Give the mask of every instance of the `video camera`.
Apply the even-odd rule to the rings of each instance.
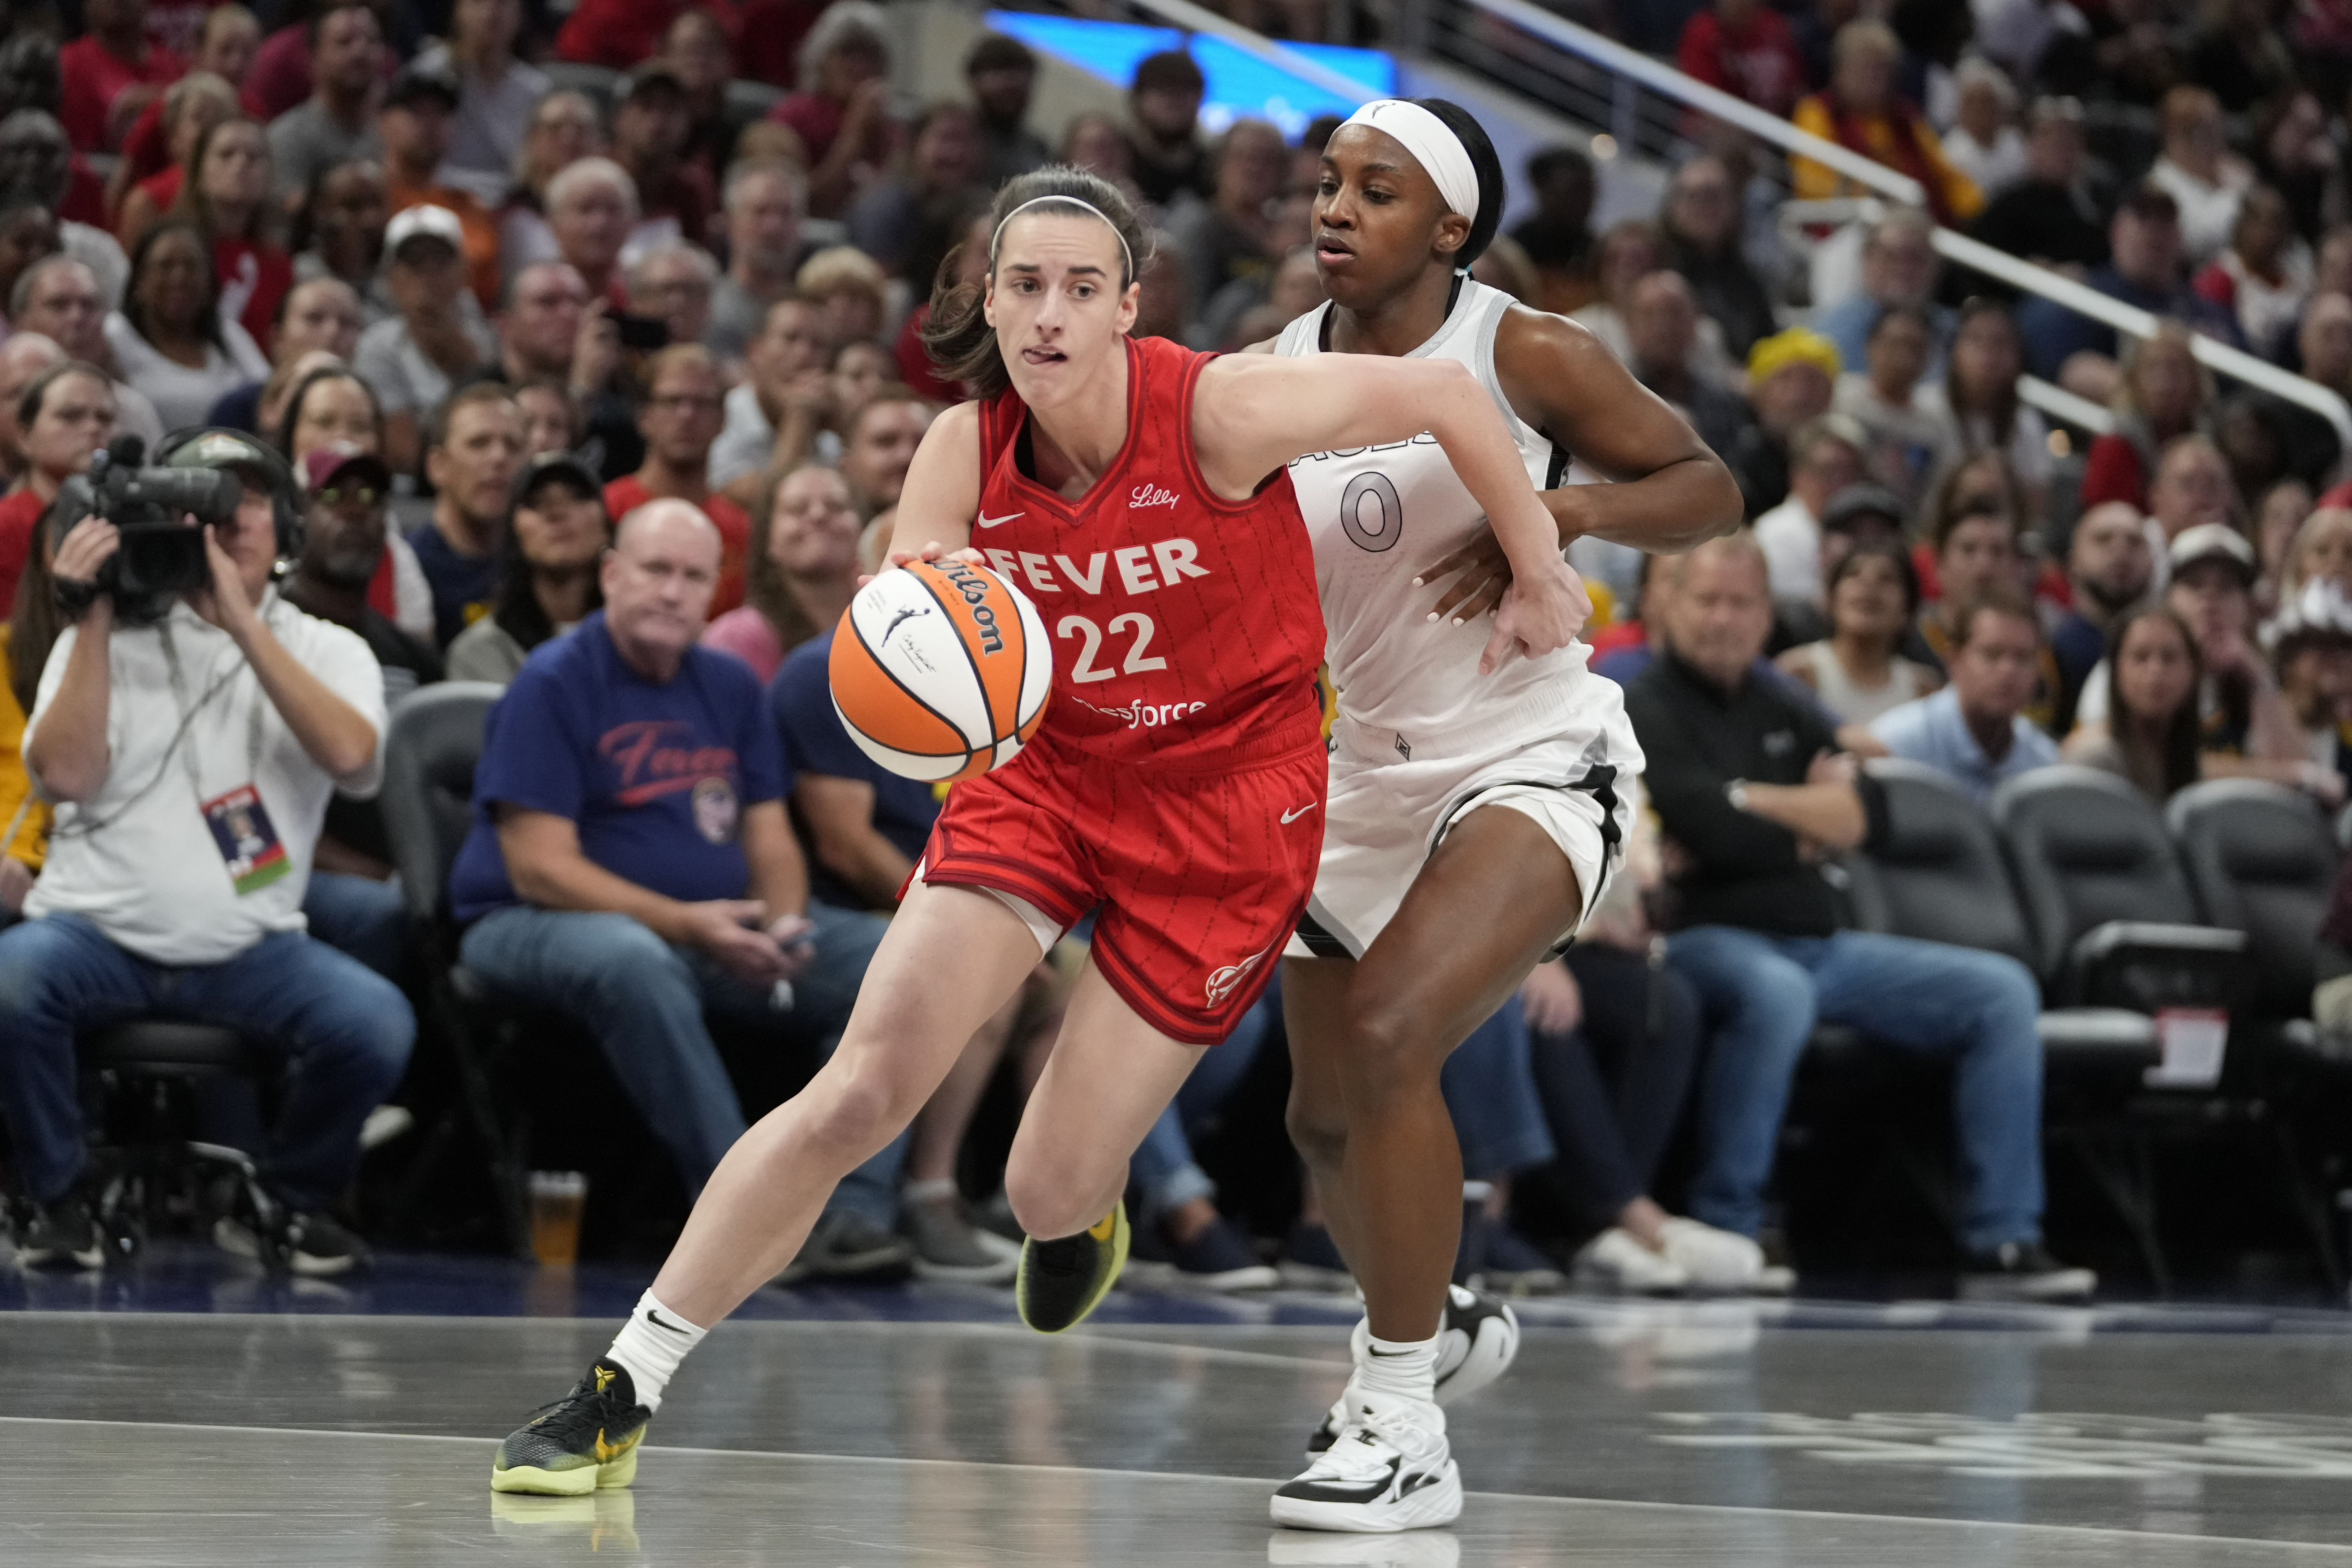
[[[52,513],[62,531],[92,513],[115,525],[121,534],[119,549],[100,572],[96,588],[113,596],[120,614],[135,606],[151,613],[131,615],[131,619],[153,619],[174,595],[201,589],[211,581],[202,530],[233,521],[245,489],[236,473],[215,468],[143,466],[145,445],[137,435],[124,435],[96,455],[88,474],[65,482]],[[203,527],[189,528],[184,520],[192,514]]]

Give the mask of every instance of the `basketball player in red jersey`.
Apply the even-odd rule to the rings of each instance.
[[[1433,434],[1507,549],[1515,577],[1483,658],[1489,668],[1568,646],[1590,608],[1492,400],[1463,365],[1445,361],[1205,357],[1160,340],[1130,341],[1143,232],[1114,186],[1066,167],[1012,180],[997,198],[987,287],[945,291],[931,312],[933,357],[982,395],[935,421],[913,461],[900,501],[892,563],[977,547],[1034,598],[1056,640],[1055,693],[1040,731],[1012,763],[955,789],[877,954],[839,1048],[809,1086],[739,1140],[708,1184],[673,1253],[609,1351],[570,1394],[500,1445],[495,1489],[576,1494],[633,1479],[638,1443],[677,1363],[701,1335],[793,1258],[835,1183],[908,1124],[980,1024],[997,1012],[1068,925],[1095,910],[1093,947],[1011,1151],[1005,1189],[1026,1232],[1018,1296],[1024,1321],[1055,1332],[1091,1311],[1124,1262],[1127,1159],[1197,1061],[1255,1002],[1305,905],[1320,847],[1325,768],[1314,676],[1325,647],[1310,550],[1285,465],[1307,453]]]

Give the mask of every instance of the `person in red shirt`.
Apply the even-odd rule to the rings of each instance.
[[[710,10],[733,35],[732,6],[710,0],[581,0],[561,28],[555,41],[555,57],[565,61],[600,66],[615,70],[626,70],[656,56],[670,26],[688,8]]]
[[[204,77],[216,78],[230,88],[237,106],[257,120],[266,120],[256,103],[239,93],[260,42],[259,27],[251,12],[233,2],[215,7],[206,14],[198,45],[182,85]],[[172,94],[168,92],[147,106],[125,135],[117,168],[106,183],[106,210],[110,220],[119,217],[127,193],[137,184],[178,165],[183,161],[171,132]],[[158,205],[158,210],[170,205],[168,199]]]
[[[497,217],[472,194],[435,183],[435,174],[447,153],[451,119],[459,106],[459,89],[453,79],[412,67],[400,72],[388,90],[377,123],[383,150],[387,197],[392,214],[420,205],[438,205],[457,216],[464,235],[463,249],[469,284],[485,310],[497,309],[500,286],[499,236]]]
[[[801,89],[779,102],[767,118],[789,127],[800,137],[809,158],[809,211],[821,218],[837,216],[888,161],[895,132],[887,112],[889,58],[886,20],[878,8],[862,0],[835,0],[812,29],[801,53]]]
[[[629,79],[626,92],[613,111],[612,157],[628,171],[636,186],[641,219],[674,219],[683,238],[700,246],[706,240],[713,195],[709,172],[686,157],[694,125],[691,102],[684,81],[668,64],[656,60],[638,68]]]
[[[1692,16],[1681,34],[1675,61],[1682,72],[1776,115],[1786,116],[1805,87],[1803,64],[1788,21],[1761,0],[1716,0],[1712,7]]]
[[[294,283],[291,258],[274,239],[273,213],[268,205],[271,153],[261,125],[238,116],[205,131],[197,142],[172,216],[194,222],[210,239],[220,290],[219,308],[224,318],[236,318],[265,353],[268,353],[278,303]]]
[[[58,51],[63,89],[59,117],[74,147],[84,152],[106,152],[117,148],[131,124],[165,87],[185,73],[185,63],[176,56],[151,46],[145,37],[146,0],[88,0],[83,8],[88,33]]]
[[[13,605],[38,522],[65,480],[87,471],[95,453],[106,446],[114,432],[116,407],[113,388],[101,369],[79,362],[65,362],[44,371],[27,385],[19,402],[35,409],[32,418],[23,421],[23,443],[27,463],[24,482],[0,502],[0,616]]]
[[[604,490],[605,510],[616,521],[652,499],[673,498],[687,500],[702,510],[719,530],[722,543],[720,575],[709,612],[715,616],[739,606],[743,599],[751,525],[748,511],[708,485],[708,458],[721,427],[724,384],[714,358],[698,344],[675,344],[653,355],[646,371],[648,392],[637,420],[647,447],[644,464],[636,472],[611,481]]]
[[[146,231],[178,205],[187,172],[203,140],[218,125],[240,115],[239,100],[225,82],[205,73],[194,73],[173,85],[163,98],[161,122],[170,153],[169,163],[131,184],[116,208],[113,233],[128,254]],[[127,167],[131,156],[126,153],[121,163]]]

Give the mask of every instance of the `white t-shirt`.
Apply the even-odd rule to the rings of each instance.
[[[1824,593],[1820,563],[1822,530],[1819,521],[1799,496],[1791,492],[1783,502],[1759,516],[1752,533],[1767,562],[1770,595],[1775,599],[1820,603]]]
[[[221,343],[207,345],[203,367],[188,368],[152,347],[119,311],[106,318],[105,335],[126,380],[151,402],[166,432],[206,424],[209,411],[221,397],[249,384],[266,380],[272,371],[268,362],[242,325],[226,317],[220,321]]]
[[[337,783],[304,752],[230,638],[180,603],[158,626],[114,629],[110,641],[109,776],[91,801],[58,805],[46,866],[26,905],[28,918],[71,912],[90,920],[110,940],[155,963],[186,965],[223,963],[271,933],[306,930],[301,907],[323,816]],[[386,710],[383,672],[359,635],[295,609],[272,591],[261,610],[268,627],[298,662],[370,721],[378,737],[377,760],[343,792],[365,799],[380,785]],[[288,873],[241,896],[200,805],[252,784],[289,861]],[[29,748],[62,681],[79,628],[68,627],[46,664],[25,742]],[[199,711],[182,735],[184,707],[165,652],[166,634],[178,658],[185,705]],[[256,713],[259,720],[259,762],[251,760]]]

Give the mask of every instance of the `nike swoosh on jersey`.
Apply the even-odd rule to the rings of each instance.
[[[1018,512],[992,518],[983,513],[977,518],[978,526],[983,529],[995,527],[1023,516],[1024,513]]]
[[[1288,825],[1313,809],[1320,803],[1311,803],[1283,814],[1280,820],[1285,825]]]

